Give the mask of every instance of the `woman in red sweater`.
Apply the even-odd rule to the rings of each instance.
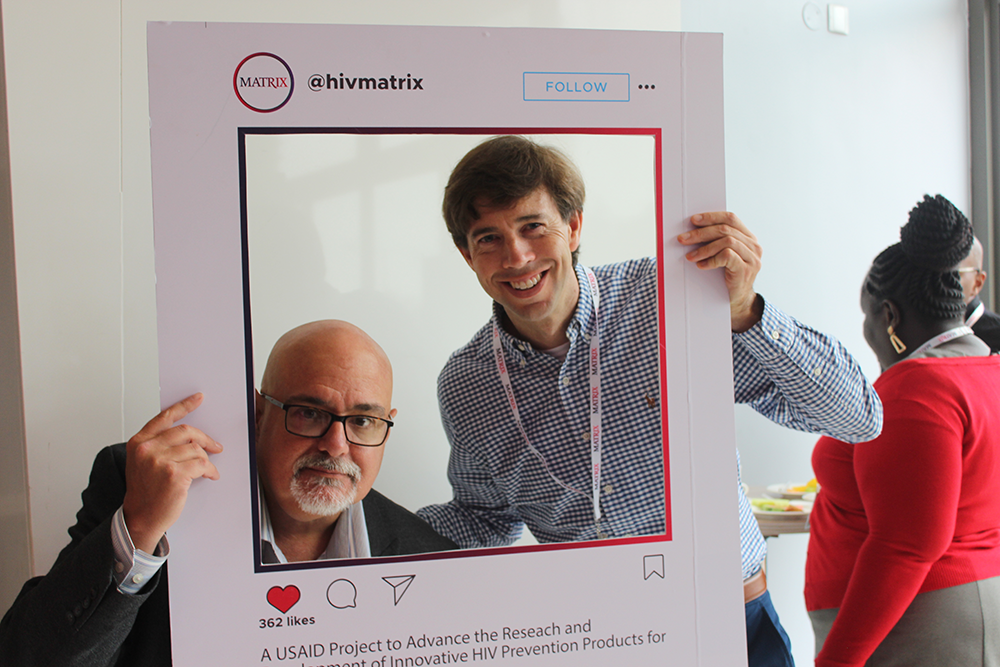
[[[882,435],[870,442],[852,445],[826,437],[819,439],[811,460],[821,488],[812,512],[805,589],[807,607],[816,634],[817,666],[1000,666],[1000,359],[964,325],[963,293],[955,265],[967,255],[974,235],[967,219],[942,196],[927,197],[911,211],[908,224],[901,229],[901,241],[877,256],[861,290],[865,337],[884,371],[874,384],[885,406]]]

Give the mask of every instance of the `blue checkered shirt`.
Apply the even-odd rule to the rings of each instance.
[[[508,545],[519,537],[525,524],[539,542],[562,542],[663,533],[665,529],[664,468],[660,418],[661,397],[658,370],[657,283],[655,258],[648,258],[594,268],[600,287],[602,401],[604,409],[600,523],[594,523],[589,438],[588,340],[595,328],[592,295],[582,266],[576,268],[581,298],[566,333],[571,345],[564,361],[534,349],[531,344],[508,335],[500,324],[497,303],[491,321],[449,359],[438,379],[438,395],[444,429],[451,445],[448,473],[455,497],[450,502],[421,508],[418,514],[463,548]],[[881,403],[856,362],[838,341],[808,328],[766,303],[762,320],[747,333],[733,335],[735,398],[781,425],[856,442],[875,438],[881,429]],[[767,549],[737,475],[744,579],[759,569]],[[544,462],[524,445],[503,392],[491,346],[493,324],[500,327],[503,350],[525,431]]]

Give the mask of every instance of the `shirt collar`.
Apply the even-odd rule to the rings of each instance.
[[[567,336],[570,342],[570,348],[574,346],[581,333],[588,332],[592,326],[594,311],[591,287],[587,278],[585,267],[578,262],[574,269],[579,285],[579,296],[576,309],[568,325]],[[500,331],[501,341],[508,350],[518,350],[524,352],[534,348],[529,342],[516,338],[508,333],[503,324],[506,319],[505,313],[500,303],[493,301],[493,314],[489,325],[497,327]],[[492,357],[491,342],[487,337],[480,352]]]
[[[336,523],[325,551],[316,560],[348,558],[363,558],[371,556],[366,523],[362,502],[358,501],[342,512]],[[275,560],[271,562],[267,548],[262,548],[264,562],[288,563],[275,539],[265,497],[258,478],[258,488],[260,523],[260,540],[270,548]]]

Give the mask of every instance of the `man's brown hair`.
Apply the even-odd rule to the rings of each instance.
[[[546,187],[565,223],[575,211],[582,211],[585,197],[584,183],[579,171],[566,155],[554,148],[540,145],[522,136],[504,135],[486,140],[467,153],[453,170],[445,190],[442,212],[456,247],[467,249],[467,233],[472,223],[480,217],[476,207],[477,203],[496,208],[507,208],[540,187]],[[573,252],[574,265],[579,250]]]

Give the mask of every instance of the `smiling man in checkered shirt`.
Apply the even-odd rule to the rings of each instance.
[[[420,513],[436,530],[466,548],[507,545],[519,537],[525,524],[539,542],[562,542],[661,533],[666,529],[657,350],[656,264],[653,257],[588,269],[576,263],[581,238],[584,185],[578,170],[563,154],[521,137],[501,135],[478,145],[457,164],[446,187],[443,213],[454,242],[495,304],[492,320],[449,359],[438,380],[439,404],[451,450],[448,473],[455,497],[450,502],[423,508]],[[761,265],[761,246],[741,221],[730,213],[708,213],[692,217],[695,228],[678,236],[679,243],[695,247],[686,257],[703,269],[723,268],[730,296],[736,402],[747,403],[779,424],[855,442],[873,439],[881,429],[881,403],[855,361],[837,341],[801,325],[756,295],[752,285]],[[761,569],[766,545],[740,486],[739,505],[750,667],[792,664],[788,639],[771,604]],[[592,478],[590,362],[595,341],[599,341],[602,444],[599,481]]]

